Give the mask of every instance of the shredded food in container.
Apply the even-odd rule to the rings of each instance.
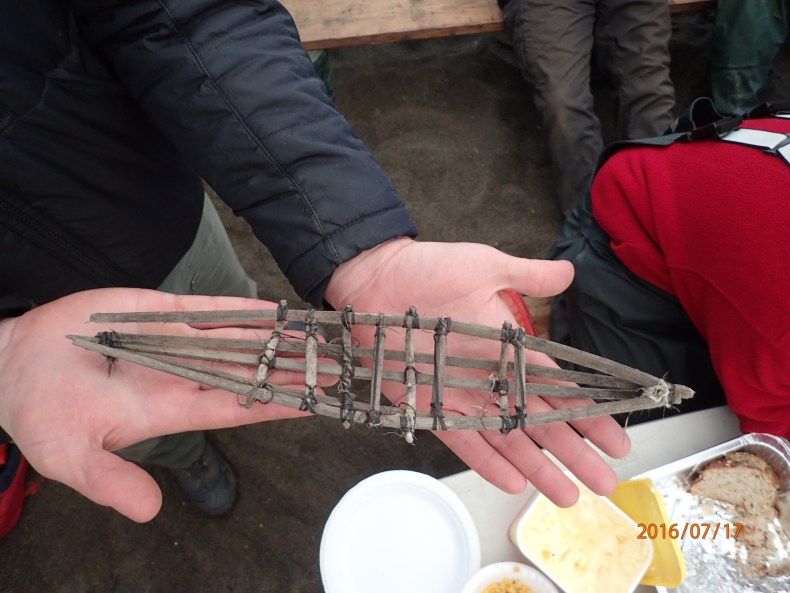
[[[579,501],[571,508],[559,508],[543,496],[537,501],[520,527],[518,536],[522,549],[541,570],[553,578],[569,593],[626,593],[632,591],[646,569],[650,553],[650,541],[638,538],[639,528],[610,504],[582,486]]]

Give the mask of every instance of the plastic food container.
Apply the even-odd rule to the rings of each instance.
[[[637,524],[652,525],[672,525],[662,497],[655,487],[651,479],[644,478],[621,482],[609,499],[634,520]],[[686,572],[686,564],[677,538],[658,537],[651,539],[653,559],[640,584],[676,588],[683,582]]]
[[[732,506],[712,499],[698,497],[689,491],[690,485],[701,468],[729,453],[737,451],[747,452],[761,457],[770,464],[779,479],[779,492],[790,498],[790,443],[785,439],[762,433],[752,433],[737,438],[644,473],[639,477],[651,479],[655,488],[661,495],[668,513],[668,520],[682,531],[682,526],[689,526],[687,537],[676,540],[682,550],[686,567],[685,579],[678,586],[665,589],[666,593],[685,593],[712,592],[765,593],[790,592],[790,572],[785,568],[790,561],[789,527],[782,528],[779,517],[764,524],[750,521],[748,526],[762,531],[763,543],[773,546],[773,551],[761,568],[765,573],[755,574],[749,564],[752,549],[743,534],[737,539],[725,529],[742,520],[744,530],[748,524]],[[704,525],[711,526],[705,538],[701,534]],[[715,526],[720,526],[719,534],[715,535]],[[695,525],[698,531],[695,535],[692,529]],[[761,557],[759,546],[757,558]]]
[[[480,569],[470,580],[461,593],[485,593],[491,589],[496,589],[496,584],[501,584],[505,581],[514,582],[527,587],[531,593],[558,593],[556,588],[548,578],[534,568],[521,563],[513,562],[501,562],[490,564]]]
[[[649,539],[639,539],[640,529],[632,519],[605,497],[598,496],[579,483],[580,499],[573,507],[565,509],[556,506],[541,494],[536,493],[510,528],[510,538],[529,561],[555,582],[564,593],[630,593],[636,588],[652,561],[653,549]]]

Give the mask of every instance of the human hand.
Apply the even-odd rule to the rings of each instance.
[[[293,409],[271,404],[244,409],[230,393],[120,360],[108,377],[106,362],[95,353],[74,346],[65,335],[111,330],[106,324],[85,324],[92,312],[170,311],[275,308],[275,304],[257,300],[231,297],[178,296],[159,292],[133,289],[101,289],[74,294],[35,309],[22,316],[0,320],[0,425],[10,434],[30,462],[42,475],[66,484],[99,504],[110,506],[135,521],[148,521],[156,515],[161,505],[161,490],[146,471],[110,452],[156,436],[194,430],[214,429],[306,415]],[[236,328],[200,329],[183,324],[145,324],[145,332],[176,335],[266,339],[266,331]],[[273,370],[270,377],[274,384],[304,388],[304,377],[288,372]]]
[[[551,296],[567,288],[574,274],[569,262],[528,260],[512,257],[485,245],[465,243],[422,243],[402,238],[390,241],[363,253],[339,267],[333,276],[325,295],[326,300],[338,310],[351,303],[356,311],[374,313],[402,313],[414,305],[420,315],[436,317],[451,316],[459,320],[497,326],[506,320],[514,321],[511,312],[497,293],[509,288],[533,296]],[[578,430],[605,453],[613,457],[623,457],[630,448],[629,438],[612,418],[606,416],[565,423],[541,425],[513,431],[505,437],[498,431],[436,431],[437,435],[468,465],[489,481],[508,492],[520,492],[529,481],[559,506],[569,506],[578,499],[578,489],[535,443],[540,444],[591,489],[600,494],[610,493],[617,484],[616,475],[606,462],[573,429]],[[462,336],[450,332],[447,344],[447,355],[497,360],[500,346],[489,341]],[[445,389],[445,408],[467,416],[479,415],[485,405],[484,394],[458,389]],[[528,397],[527,413],[591,404],[590,400]],[[433,351],[433,333],[415,332],[415,346],[418,351]],[[527,363],[556,366],[546,355],[528,351]],[[395,402],[402,397],[403,386],[387,385],[386,395]],[[422,388],[417,401],[427,402],[429,389]],[[369,345],[373,341],[369,332],[359,338]],[[479,372],[478,376],[487,377],[487,372]]]

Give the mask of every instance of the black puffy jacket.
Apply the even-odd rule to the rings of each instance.
[[[318,305],[337,265],[392,237],[415,234],[414,226],[386,176],[328,98],[300,44],[293,21],[280,3],[270,0],[238,2],[219,0],[30,0],[26,2],[0,1],[0,297],[22,297],[41,303],[81,290],[107,286],[157,287],[194,240],[203,204],[202,177],[251,225],[301,297]]]

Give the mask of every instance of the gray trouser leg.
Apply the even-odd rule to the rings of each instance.
[[[593,98],[590,88],[590,61],[593,46],[596,5],[594,0],[578,0],[558,2],[554,0],[511,0],[506,7],[507,25],[526,80],[533,88],[533,98],[542,121],[544,138],[551,162],[555,192],[563,212],[567,214],[582,197],[590,181],[593,168],[602,147],[600,123],[593,109]]]
[[[235,296],[257,298],[257,285],[244,271],[232,246],[230,240],[217,212],[208,196],[205,196],[203,213],[198,232],[192,246],[161,284],[157,290],[178,294],[195,294],[217,296]]]
[[[159,287],[159,290],[176,294],[190,294],[239,296],[255,298],[257,294],[256,283],[246,275],[233,249],[223,225],[210,199],[206,195],[201,222],[195,239],[191,247]],[[131,461],[150,463],[176,469],[186,468],[199,458],[205,444],[205,432],[197,431],[164,436],[150,439],[118,451],[119,455]]]
[[[619,100],[618,121],[619,139],[635,139],[657,136],[665,133],[673,118],[672,111],[674,107],[674,87],[670,77],[670,58],[668,48],[671,32],[671,18],[667,0],[599,0],[596,24],[596,57],[602,71],[607,72],[616,86]]]
[[[512,0],[504,7],[507,26],[526,79],[533,88],[534,101],[542,121],[546,146],[551,160],[556,195],[564,213],[568,214],[583,196],[588,187],[603,144],[600,123],[595,113],[590,85],[590,63],[594,47],[605,72],[611,75],[619,93],[619,117],[621,138],[651,137],[663,132],[671,121],[675,93],[669,77],[668,43],[671,30],[668,6],[664,0]]]

